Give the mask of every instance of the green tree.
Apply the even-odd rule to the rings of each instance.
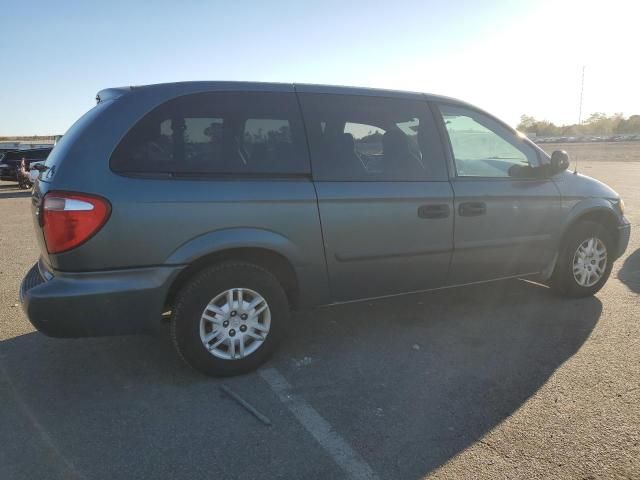
[[[536,128],[536,125],[538,122],[534,117],[522,114],[520,118],[520,122],[517,126],[517,130],[524,132],[534,132]]]
[[[618,125],[616,133],[629,134],[636,133],[640,133],[640,115],[633,115],[626,119],[622,119]]]
[[[608,115],[602,112],[595,112],[588,117],[583,123],[558,126],[546,120],[538,120],[531,116],[522,114],[517,129],[526,133],[534,133],[538,136],[570,136],[593,135],[604,135],[622,133],[627,134],[640,133],[640,115],[633,115],[626,119],[622,113],[616,113],[612,115]]]

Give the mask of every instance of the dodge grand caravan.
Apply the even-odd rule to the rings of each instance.
[[[178,352],[187,363],[206,374],[227,375],[249,371],[265,361],[286,329],[290,310],[515,277],[530,277],[571,298],[595,294],[607,280],[614,261],[626,250],[630,232],[622,200],[612,189],[594,179],[568,171],[567,153],[557,151],[550,157],[530,141],[484,111],[458,100],[419,93],[308,85],[213,82],[190,82],[102,90],[95,106],[71,127],[45,162],[32,197],[33,221],[42,256],[22,281],[21,304],[35,327],[47,335],[63,337],[97,336],[143,332],[160,323],[162,314],[170,311],[171,333]]]

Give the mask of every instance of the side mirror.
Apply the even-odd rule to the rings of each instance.
[[[567,152],[563,150],[557,150],[552,152],[550,165],[553,173],[558,173],[564,171],[569,167],[570,163],[569,156]]]

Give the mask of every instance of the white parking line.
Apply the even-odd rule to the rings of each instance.
[[[266,381],[279,398],[297,419],[325,450],[331,455],[334,460],[345,472],[350,479],[374,480],[378,478],[371,468],[331,426],[317,411],[297,395],[290,393],[291,386],[283,376],[274,368],[266,368],[259,371],[260,376]]]

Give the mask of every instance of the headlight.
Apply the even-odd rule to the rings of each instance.
[[[624,215],[625,211],[625,206],[624,202],[622,198],[620,198],[618,202],[618,207],[621,214]]]

